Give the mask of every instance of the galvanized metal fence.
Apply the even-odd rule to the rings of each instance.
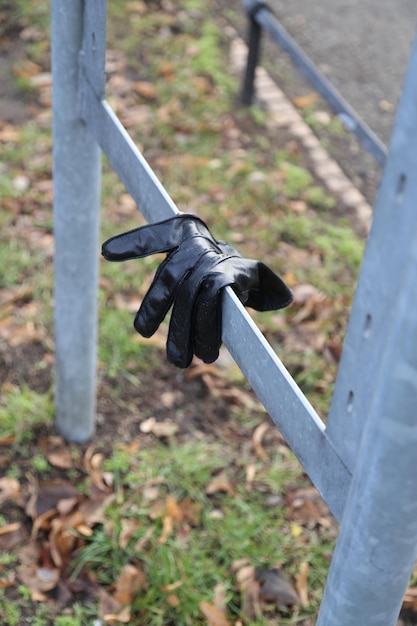
[[[318,620],[318,626],[394,626],[417,554],[417,482],[416,459],[417,429],[417,317],[414,310],[417,299],[417,214],[415,207],[417,196],[417,42],[413,51],[355,297],[327,425],[323,423],[230,288],[225,289],[223,300],[223,341],[341,525]],[[95,411],[95,361],[97,334],[98,231],[100,188],[100,147],[149,223],[173,216],[179,211],[105,100],[106,0],[51,0],[52,36],[54,168],[56,387],[56,419],[59,430],[71,441],[85,441],[94,433]]]

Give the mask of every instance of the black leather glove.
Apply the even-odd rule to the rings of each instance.
[[[152,254],[163,252],[169,253],[161,264],[135,318],[134,324],[136,331],[147,338],[154,334],[170,308],[173,304],[167,342],[167,359],[174,365],[184,368],[189,366],[194,354],[207,363],[213,362],[218,356],[221,343],[222,312],[221,303],[221,290],[229,284],[243,303],[260,311],[273,310],[288,306],[292,300],[292,293],[278,276],[262,262],[243,258],[234,247],[214,239],[205,223],[197,217],[186,214],[180,214],[164,221],[144,226],[111,238],[103,244],[102,253],[107,260],[118,261],[145,257]]]

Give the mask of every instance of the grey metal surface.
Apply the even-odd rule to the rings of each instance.
[[[417,101],[417,63],[415,47],[398,115],[396,129],[393,135],[389,157],[385,170],[374,212],[374,218],[364,257],[351,313],[328,420],[328,432],[348,466],[353,469],[362,431],[375,395],[382,392],[376,376],[385,348],[385,340],[396,321],[399,306],[404,293],[404,278],[409,270],[417,227],[417,213],[415,209],[417,194],[417,118],[414,105]]]
[[[416,313],[417,291],[417,217],[416,213],[417,181],[415,174],[417,167],[417,40],[413,52],[395,126],[391,148],[375,212],[375,216],[354,308],[350,330],[341,366],[341,376],[336,387],[336,397],[328,433],[340,444],[346,437],[346,423],[350,427],[349,418],[357,422],[356,431],[362,425],[363,433],[351,486],[318,620],[317,626],[395,626],[417,553],[417,480],[416,461],[417,439],[417,318]],[[349,387],[354,409],[350,416],[342,411]]]
[[[328,437],[323,423],[315,411],[235,295],[229,287],[223,297],[223,339],[231,354],[248,380],[256,394],[285,438],[306,472],[321,494],[336,518],[340,520],[343,512],[351,478],[351,474],[338,455]]]
[[[55,311],[55,366],[56,422],[59,430],[67,440],[79,442],[89,439],[93,433],[95,425],[96,383],[96,348],[97,338],[98,230],[100,187],[100,150],[77,113],[78,77],[78,55],[82,45],[83,0],[51,0],[52,67],[53,81],[53,115],[54,219],[55,255],[54,265]]]

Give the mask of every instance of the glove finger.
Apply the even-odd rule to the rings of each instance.
[[[180,214],[163,221],[146,225],[112,237],[102,244],[102,253],[106,260],[113,261],[121,261],[143,257],[162,252],[170,252],[180,245],[184,240],[195,235],[200,235],[211,239],[211,235],[204,223],[198,218],[185,214]]]
[[[154,334],[165,317],[173,302],[177,291],[199,260],[207,251],[202,245],[196,253],[195,239],[190,239],[179,248],[168,256],[159,267],[149,289],[144,297],[140,308],[135,317],[134,324],[136,331],[145,337],[150,337]]]
[[[274,310],[282,308],[289,305],[292,300],[292,293],[281,279],[267,266],[261,262],[240,257],[232,257],[223,261],[221,265],[221,271],[232,277],[230,283],[235,292],[243,304],[260,311]]]
[[[218,357],[222,339],[222,312],[221,289],[232,282],[230,277],[219,274],[214,274],[207,277],[201,287],[195,308],[193,340],[193,348],[194,354],[206,363],[213,363]]]
[[[272,271],[268,266],[261,262],[257,261],[250,261],[256,264],[256,270],[258,279],[256,288],[250,289],[248,297],[245,303],[246,305],[259,311],[266,311],[279,309],[288,306],[293,301],[293,295],[291,291],[279,276]]]
[[[185,368],[189,366],[191,362],[193,354],[194,315],[195,311],[195,305],[198,297],[200,285],[207,273],[209,268],[212,268],[214,264],[218,262],[219,256],[216,252],[208,250],[205,255],[201,257],[190,273],[181,284],[176,294],[172,311],[168,335],[167,346],[167,357],[170,362],[178,367]],[[207,331],[209,334],[213,333],[213,326],[208,326]]]

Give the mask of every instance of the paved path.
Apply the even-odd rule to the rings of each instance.
[[[345,98],[385,143],[389,142],[395,109],[400,94],[413,40],[417,29],[417,0],[268,0],[280,22],[339,90]]]

